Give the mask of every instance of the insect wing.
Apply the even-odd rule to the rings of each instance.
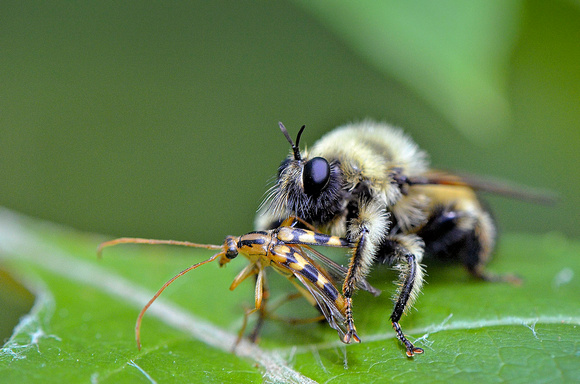
[[[409,185],[439,185],[462,186],[471,188],[475,190],[492,193],[508,197],[540,204],[554,204],[558,199],[557,194],[549,190],[534,188],[517,184],[503,180],[499,180],[487,177],[468,174],[469,173],[453,173],[437,170],[432,170],[424,175],[415,177],[409,177],[408,180]]]
[[[271,251],[273,258],[277,259],[276,262],[278,269],[291,272],[302,284],[308,291],[314,299],[330,326],[337,331],[342,339],[346,332],[344,310],[345,304],[344,299],[333,283],[333,280],[328,277],[327,273],[321,270],[316,263],[312,263],[306,254],[303,245],[293,244],[286,244],[274,247]]]
[[[344,281],[347,273],[347,269],[308,245],[301,245],[302,254],[309,262],[318,267],[319,271],[324,274],[331,281]],[[358,288],[369,292],[375,296],[381,295],[381,290],[374,287],[365,279],[360,279],[357,283]]]
[[[335,329],[338,333],[341,339],[343,339],[347,331],[345,324],[345,316],[336,304],[335,300],[332,300],[331,297],[317,286],[300,274],[295,274],[298,280],[305,286],[316,301],[321,311],[322,312],[331,328]]]

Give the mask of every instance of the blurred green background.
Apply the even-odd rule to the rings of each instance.
[[[281,120],[294,136],[300,125],[307,124],[302,143],[310,144],[337,125],[368,117],[404,127],[430,155],[434,166],[490,176],[557,191],[562,199],[554,208],[495,197],[487,198],[502,230],[540,233],[556,231],[578,238],[580,139],[580,3],[576,1],[457,1],[357,2],[355,6],[346,1],[327,2],[295,1],[129,2],[5,1],[0,6],[0,204],[28,215],[111,236],[133,236],[182,239],[219,243],[226,234],[242,234],[252,229],[254,214],[272,177],[289,147],[276,125]]]

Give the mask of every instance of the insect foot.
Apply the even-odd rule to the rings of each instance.
[[[346,319],[345,322],[347,331],[344,335],[342,341],[346,344],[350,344],[352,340],[360,344],[361,340],[356,331],[356,328],[354,324],[354,320],[352,314],[352,303],[350,298],[345,298],[346,306],[345,311],[345,315]]]
[[[396,333],[399,340],[405,345],[406,349],[406,353],[407,357],[412,357],[416,354],[421,354],[424,352],[422,348],[415,347],[405,336],[402,331],[398,322],[392,322],[392,325]]]

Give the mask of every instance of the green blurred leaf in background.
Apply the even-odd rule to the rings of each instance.
[[[522,1],[491,1],[485,0],[464,2],[452,1],[382,1],[333,1],[331,7],[329,2],[296,0],[299,4],[312,13],[346,42],[353,51],[380,71],[399,80],[422,97],[435,109],[439,111],[465,136],[476,143],[489,144],[504,137],[511,124],[510,108],[507,95],[508,85],[508,68],[511,54],[519,34],[523,8]]]

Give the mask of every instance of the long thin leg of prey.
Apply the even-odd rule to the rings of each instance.
[[[260,332],[265,320],[268,315],[267,308],[267,304],[270,296],[270,292],[268,286],[265,271],[264,269],[261,269],[257,276],[256,291],[256,307],[259,313],[259,317],[255,326],[249,337],[252,342],[257,342]],[[259,300],[257,299],[259,294]],[[258,294],[258,289],[260,291]]]
[[[139,350],[141,349],[140,334],[140,330],[142,319],[146,311],[168,286],[174,282],[178,278],[190,271],[197,268],[202,265],[206,264],[213,261],[224,253],[221,252],[217,253],[208,259],[204,261],[191,266],[179,273],[163,285],[144,307],[141,311],[137,319],[135,328],[135,332],[137,345]]]

